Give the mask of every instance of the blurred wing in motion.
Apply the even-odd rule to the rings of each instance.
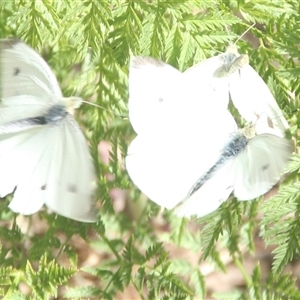
[[[24,43],[15,39],[9,39],[0,41],[0,71],[1,87],[0,118],[0,196],[3,197],[10,193],[14,192],[13,198],[9,206],[14,211],[25,215],[35,213],[45,204],[57,213],[69,218],[85,222],[92,222],[96,221],[94,206],[95,202],[94,192],[95,188],[95,172],[86,141],[79,127],[69,112],[68,103],[76,103],[71,109],[76,108],[81,99],[75,98],[64,99],[54,75],[45,61],[32,49]]]

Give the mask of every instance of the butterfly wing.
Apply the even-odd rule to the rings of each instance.
[[[51,129],[53,132],[53,141],[48,145],[52,145],[52,151],[55,153],[48,153],[54,157],[49,167],[49,171],[46,182],[46,192],[45,204],[57,213],[69,218],[85,222],[92,222],[96,221],[95,214],[95,196],[96,178],[93,164],[86,141],[79,127],[72,116],[68,115],[63,121],[63,124],[55,124]]]
[[[129,81],[129,103],[128,101],[129,117],[130,121],[136,133],[140,133],[149,130],[154,122],[163,115],[162,111],[165,103],[173,99],[174,99],[173,90],[174,92],[174,86],[178,86],[181,73],[170,65],[166,64],[159,60],[149,57],[144,57],[138,56],[136,57],[132,57],[130,64]]]
[[[288,128],[288,124],[274,97],[265,83],[255,70],[249,65],[247,65],[231,77],[230,84],[230,95],[235,106],[243,118],[249,122],[254,123],[259,116],[267,115],[269,126],[273,128],[277,128],[279,133],[283,133]]]
[[[189,217],[195,215],[198,217],[202,217],[214,211],[224,202],[228,199],[233,190],[234,184],[234,177],[230,171],[232,166],[233,160],[231,159],[219,169],[214,173],[212,177],[203,183],[203,186],[185,199],[175,207],[174,212],[177,215],[183,217]]]
[[[0,76],[1,80],[0,85],[0,112],[1,114],[0,125],[14,121],[18,119],[24,119],[44,115],[51,106],[57,103],[58,99],[62,98],[62,94],[56,79],[46,62],[32,49],[24,43],[16,39],[0,39]]]
[[[187,86],[187,90],[190,91],[189,96],[194,97],[197,95],[199,101],[203,102],[204,101],[215,110],[220,110],[224,111],[227,107],[229,102],[229,79],[227,76],[219,77],[215,75],[216,70],[220,69],[224,64],[224,59],[222,55],[218,55],[213,57],[212,57],[205,60],[188,69],[184,73],[185,81]],[[205,85],[211,88],[211,93],[213,93],[213,97],[203,97],[202,93],[199,90]],[[195,89],[199,87],[199,89],[195,94]]]
[[[24,43],[16,39],[0,39],[1,69],[1,88],[2,94],[7,98],[20,95],[30,95],[43,98],[48,101],[53,101],[63,96],[55,76],[54,75],[50,68],[41,56],[35,51]]]
[[[38,126],[19,133],[0,134],[0,164],[2,172],[0,172],[0,196],[3,197],[12,192],[17,184],[28,177],[29,171],[35,167],[41,158],[36,153],[39,148],[38,154],[42,153],[40,149],[43,144],[36,142],[37,137],[42,133],[42,126]],[[29,203],[20,201],[20,210],[28,213],[32,213],[40,209],[43,204],[42,199]],[[42,182],[36,184],[41,187],[44,183]],[[17,207],[12,209],[16,211]],[[37,178],[38,182],[41,179]]]
[[[208,169],[216,162],[220,154],[220,142],[216,136],[208,136],[208,134],[200,134],[197,126],[192,130],[188,123],[184,129],[173,131],[167,131],[162,128],[160,131],[153,132],[153,135],[138,135],[132,142],[128,149],[126,160],[126,168],[132,181],[137,185],[142,192],[148,196],[151,200],[164,207],[170,209],[184,199],[193,185],[202,175]],[[224,134],[219,130],[220,135]]]
[[[234,195],[240,200],[250,200],[262,195],[269,191],[279,180],[288,162],[290,156],[293,151],[293,146],[291,141],[271,134],[260,134],[249,140],[248,144],[244,151],[235,159],[231,172],[235,174]]]
[[[13,198],[9,206],[14,211],[26,215],[34,213],[40,209],[44,203],[50,208],[59,214],[77,220],[87,222],[91,222],[95,221],[95,212],[91,209],[94,205],[93,185],[95,178],[94,169],[84,137],[74,119],[70,115],[62,120],[60,124],[55,124],[44,126],[37,126],[25,131],[11,134],[0,135],[0,165],[6,172],[0,172],[0,195],[4,196],[12,191],[16,187]]]

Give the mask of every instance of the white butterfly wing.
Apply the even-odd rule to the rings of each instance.
[[[232,167],[233,160],[231,160],[223,166],[213,174],[212,178],[208,179],[199,190],[195,191],[191,196],[187,197],[182,202],[178,204],[174,210],[175,214],[182,217],[189,217],[195,215],[198,217],[202,217],[216,210],[222,203],[226,201],[232,192],[234,187],[234,176],[230,171]]]
[[[49,172],[47,175],[45,204],[57,213],[64,216],[81,221],[88,222],[92,222],[96,221],[95,204],[95,187],[96,187],[94,167],[86,141],[79,127],[73,118],[69,115],[63,122],[63,124],[58,124],[53,126],[53,140],[48,144],[53,146],[54,158],[49,167]]]
[[[2,76],[1,81],[1,89],[6,98],[22,95],[30,95],[42,98],[48,101],[53,101],[58,98],[63,97],[56,78],[50,68],[41,56],[35,51],[24,43],[16,39],[0,40],[1,66],[1,72]]]
[[[186,197],[193,184],[198,180],[201,175],[215,163],[219,157],[220,153],[220,142],[216,136],[213,137],[206,134],[199,134],[199,130],[196,125],[197,130],[190,130],[187,134],[187,126],[181,131],[166,131],[162,129],[160,132],[153,132],[153,135],[138,135],[132,142],[128,150],[126,161],[126,168],[132,181],[137,185],[142,192],[148,196],[151,200],[164,207],[171,209],[183,199]]]
[[[40,159],[40,157],[35,154],[35,150],[44,144],[35,144],[36,136],[40,134],[42,128],[37,126],[25,131],[19,133],[5,134],[0,135],[0,164],[1,168],[0,177],[0,196],[3,197],[12,192],[18,182],[27,177],[30,169],[34,168]],[[35,212],[42,206],[43,202],[41,201],[33,201],[32,205],[36,207],[32,209]],[[21,206],[27,206],[27,203],[23,202],[22,201]],[[31,207],[27,209],[31,212]],[[23,207],[22,210],[26,211]]]
[[[279,180],[288,162],[290,156],[293,151],[293,146],[291,141],[271,134],[260,134],[249,140],[248,144],[244,151],[237,156],[235,160],[231,171],[235,176],[234,195],[240,200],[250,200],[262,195],[269,191]]]
[[[77,220],[87,222],[91,222],[95,221],[95,211],[91,210],[94,205],[94,189],[93,185],[95,177],[92,161],[83,135],[75,121],[70,115],[58,124],[34,127],[28,130],[12,134],[0,135],[0,161],[1,169],[6,171],[0,173],[0,194],[2,197],[11,192],[16,187],[13,198],[9,206],[13,211],[26,215],[34,213],[40,209],[44,203],[55,212],[61,215]]]
[[[224,60],[222,55],[218,55],[207,59],[186,70],[184,73],[185,81],[187,85],[188,91],[191,91],[188,96],[193,97],[198,96],[198,101],[204,102],[208,102],[207,105],[210,105],[216,109],[224,111],[227,107],[229,102],[229,79],[227,76],[221,77],[216,77],[214,72],[224,65]],[[200,89],[207,84],[211,89],[212,94],[213,92],[213,97],[203,97],[202,93],[199,90]],[[199,91],[195,91],[197,87]]]
[[[245,66],[238,72],[231,77],[230,84],[230,95],[235,106],[243,118],[249,122],[254,123],[259,116],[265,115],[268,117],[269,127],[276,128],[282,133],[288,128],[288,124],[283,114],[271,92],[263,80],[253,68],[249,65]]]
[[[160,107],[170,100],[174,99],[174,87],[178,86],[181,73],[171,66],[153,58],[137,56],[138,57],[132,57],[130,64],[129,81],[129,103],[128,101],[129,117],[130,121],[136,133],[144,132],[150,129],[153,123],[156,122],[160,115],[162,115],[161,110],[163,109]]]

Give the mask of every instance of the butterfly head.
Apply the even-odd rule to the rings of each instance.
[[[73,96],[71,97],[66,97],[62,98],[62,102],[63,102],[65,106],[67,111],[72,115],[74,115],[74,110],[80,107],[83,101],[83,99],[78,97]]]

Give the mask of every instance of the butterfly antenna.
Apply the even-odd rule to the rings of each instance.
[[[113,111],[106,108],[100,105],[96,104],[92,102],[87,102],[89,101],[82,100],[82,102],[92,106],[94,106],[98,108],[100,108],[114,115],[123,119],[124,120],[128,119],[128,116],[121,115],[114,112]]]
[[[254,23],[245,31],[244,32],[235,42],[234,44],[237,44],[238,41],[242,39],[243,36],[245,36],[245,34],[251,30],[256,24],[257,23]]]

